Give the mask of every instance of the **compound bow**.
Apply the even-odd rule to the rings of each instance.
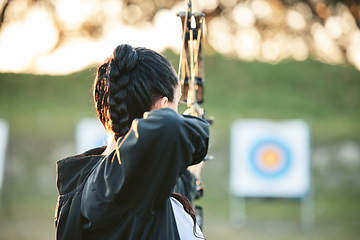
[[[181,102],[187,105],[187,108],[184,113],[185,114],[196,116],[206,120],[209,124],[213,124],[213,119],[205,117],[205,111],[199,104],[204,102],[204,65],[202,55],[202,44],[205,14],[201,12],[192,13],[192,4],[191,0],[187,0],[187,12],[180,12],[177,14],[181,19],[183,30],[182,34],[183,42],[183,46],[181,51],[178,71],[178,75],[181,83],[182,91],[182,97]],[[198,199],[202,197],[204,192],[204,187],[200,180],[196,180],[194,199]],[[203,224],[203,209],[199,206],[195,206],[195,213],[201,229]],[[207,156],[204,160],[212,159],[212,156]]]

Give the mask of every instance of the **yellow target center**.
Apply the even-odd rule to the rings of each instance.
[[[265,165],[266,166],[273,167],[279,164],[280,158],[280,156],[278,152],[272,149],[268,149],[263,152],[262,157],[263,162]]]

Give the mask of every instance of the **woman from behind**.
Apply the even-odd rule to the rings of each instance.
[[[79,226],[78,238],[89,239],[193,239],[204,238],[196,223],[191,206],[185,198],[177,194],[173,194],[173,190],[179,177],[184,173],[189,166],[200,163],[207,153],[209,132],[208,124],[203,119],[177,114],[177,108],[181,95],[181,87],[176,73],[168,60],[156,52],[145,48],[135,48],[126,44],[117,46],[112,56],[99,67],[94,84],[94,102],[99,117],[109,135],[106,149],[95,149],[81,155],[68,158],[58,164],[58,187],[65,186],[71,177],[66,176],[78,176],[79,168],[74,168],[71,174],[71,167],[66,167],[69,161],[82,159],[85,163],[93,162],[93,166],[86,177],[81,178],[81,188],[76,185],[73,190],[59,191],[60,195],[57,213],[57,236],[62,239],[66,236],[71,236],[75,225]],[[79,211],[77,219],[69,226],[61,224],[61,210],[68,200],[62,195],[82,189],[81,195],[78,199]]]

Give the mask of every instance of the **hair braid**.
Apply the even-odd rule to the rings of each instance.
[[[158,53],[152,50],[144,48],[134,48],[129,45],[126,44],[116,47],[111,57],[105,61],[105,63],[99,67],[94,84],[94,97],[95,107],[101,120],[107,131],[112,131],[115,135],[115,139],[126,134],[135,118],[141,118],[146,111],[150,111],[156,100],[157,99],[166,96],[171,103],[174,98],[174,90],[179,82],[175,71],[168,60]]]
[[[130,117],[127,100],[129,84],[130,80],[131,82],[130,72],[134,69],[137,64],[138,58],[136,51],[129,45],[121,45],[115,49],[113,57],[110,61],[107,73],[109,80],[109,116],[111,121],[111,125],[112,129],[115,134],[116,139],[120,136],[124,135],[129,129],[132,120]]]

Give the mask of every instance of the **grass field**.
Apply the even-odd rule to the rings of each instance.
[[[205,196],[197,203],[205,209],[204,231],[208,240],[227,239],[249,239],[253,240],[278,239],[288,239],[349,240],[358,239],[360,232],[360,99],[360,72],[348,66],[333,66],[310,60],[302,62],[285,62],[275,65],[257,62],[246,63],[222,56],[209,54],[205,56],[206,76],[204,106],[208,115],[215,117],[215,123],[211,128],[210,154],[216,158],[207,163],[202,175],[205,186]],[[1,193],[0,226],[0,239],[8,240],[17,239],[54,239],[54,229],[53,216],[57,195],[55,183],[55,161],[75,153],[75,125],[81,118],[96,115],[92,105],[91,88],[95,70],[91,68],[80,72],[65,76],[40,76],[4,73],[0,74],[0,117],[10,123],[10,130],[4,183]],[[305,229],[301,223],[301,203],[296,200],[274,199],[248,199],[246,203],[248,215],[247,224],[235,227],[229,220],[229,193],[228,189],[230,126],[237,118],[304,119],[311,125],[312,141],[312,179],[315,222]],[[165,52],[176,67],[178,57],[170,52]]]

